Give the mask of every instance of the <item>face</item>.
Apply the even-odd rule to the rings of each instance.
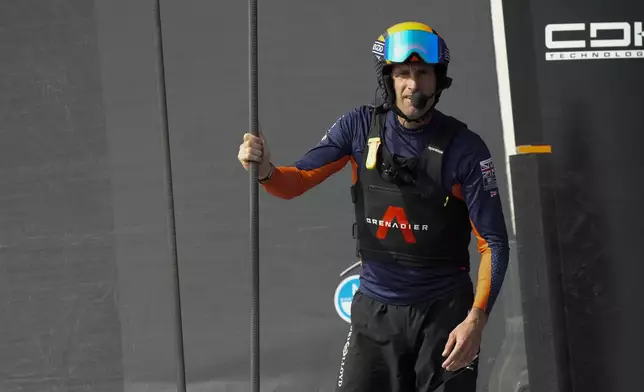
[[[411,63],[407,64],[395,64],[392,69],[392,75],[394,90],[396,94],[396,103],[399,109],[409,118],[415,118],[420,116],[434,103],[434,97],[428,100],[425,108],[417,109],[412,105],[411,97],[414,92],[418,90],[429,96],[435,92],[436,88],[436,76],[432,65],[421,63]]]

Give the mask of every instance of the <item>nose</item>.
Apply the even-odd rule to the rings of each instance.
[[[407,80],[408,84],[408,88],[413,91],[415,91],[416,90],[418,86],[418,82],[421,77],[421,72],[413,66],[410,70],[409,76]]]
[[[411,91],[415,91],[417,88],[417,84],[416,77],[412,72],[412,75],[408,78],[407,83],[407,88],[411,90]]]

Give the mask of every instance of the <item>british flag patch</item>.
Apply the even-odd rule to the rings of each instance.
[[[480,164],[483,180],[484,190],[487,191],[497,188],[497,183],[495,170],[492,158],[488,158],[488,159],[481,161]]]

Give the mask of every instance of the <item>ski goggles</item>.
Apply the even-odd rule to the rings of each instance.
[[[414,53],[418,55],[425,63],[438,63],[441,59],[441,48],[439,42],[439,37],[437,34],[421,30],[405,30],[388,34],[385,39],[384,52],[384,57],[386,61],[394,63],[401,63],[405,61]]]

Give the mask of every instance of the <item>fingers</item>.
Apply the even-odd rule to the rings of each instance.
[[[262,137],[260,136],[255,136],[250,133],[245,133],[243,137],[243,141],[246,142],[263,142]]]
[[[442,356],[449,355],[443,363],[442,367],[449,371],[455,371],[467,366],[472,362],[476,354],[476,350],[470,340],[455,333],[451,333]]]
[[[454,333],[450,333],[449,337],[443,352],[442,354],[444,357],[450,354],[450,353],[453,349],[456,342],[456,336]]]
[[[261,163],[263,158],[263,151],[261,147],[254,147],[245,145],[241,145],[238,155],[239,160],[245,163],[250,162],[254,162]]]
[[[243,138],[244,140],[239,149],[238,155],[238,159],[244,167],[244,168],[248,168],[250,162],[255,162],[260,163],[263,161],[264,151],[264,145],[263,140],[249,133],[245,133]]]
[[[462,361],[464,352],[463,341],[459,341],[457,340],[456,344],[447,359],[443,362],[442,366],[449,371],[457,370],[458,369],[457,365]]]
[[[476,357],[476,354],[474,350],[465,347],[465,343],[459,347],[457,344],[457,348],[453,351],[453,356],[445,360],[442,367],[449,371],[456,371],[465,367],[469,365],[473,362]]]
[[[249,133],[245,133],[247,134],[244,134],[244,139],[242,145],[242,146],[247,147],[249,147],[253,149],[263,151],[264,147],[266,143],[265,142],[262,138],[255,136]]]

